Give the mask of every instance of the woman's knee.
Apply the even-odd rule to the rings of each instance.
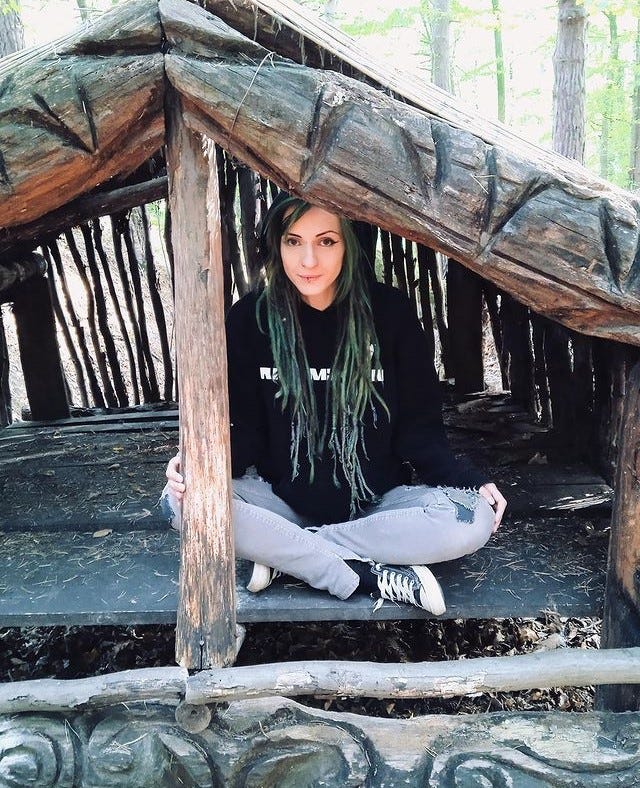
[[[474,536],[474,547],[468,552],[474,552],[487,544],[493,532],[495,520],[495,513],[493,509],[486,499],[479,495],[474,514],[473,528]]]

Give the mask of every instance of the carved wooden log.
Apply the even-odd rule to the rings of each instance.
[[[40,238],[47,234],[56,235],[69,227],[73,227],[91,219],[127,210],[133,207],[166,198],[167,194],[167,176],[162,176],[146,182],[108,191],[96,192],[77,198],[64,206],[29,223],[0,231],[0,254],[18,243]],[[0,266],[0,277],[3,270]]]
[[[181,404],[180,415],[180,434],[182,469],[187,489],[183,504],[180,579],[180,597],[176,635],[176,659],[183,667],[200,668],[233,663],[235,656],[235,565],[230,506],[230,482],[231,474],[223,281],[218,177],[214,151],[210,162],[203,155],[201,138],[184,127],[178,96],[174,96],[169,106],[170,121],[168,155],[173,252],[175,260],[176,343]]]
[[[621,441],[615,482],[616,496],[613,510],[604,618],[603,645],[611,647],[622,645],[640,645],[640,370],[640,362],[637,362],[629,379],[626,392],[623,418],[620,431]],[[623,686],[626,682],[621,677],[614,686],[601,690],[598,699],[600,707],[617,711],[640,710],[640,691],[637,687]]]
[[[261,173],[310,200],[442,250],[543,313],[582,332],[640,345],[640,300],[635,283],[640,275],[640,259],[636,260],[638,241],[638,202],[635,197],[600,180],[561,157],[520,143],[505,131],[458,112],[446,120],[435,112],[418,111],[361,84],[331,72],[318,72],[281,60],[194,6],[186,8],[175,0],[160,0],[161,19],[173,52],[166,56],[166,70],[172,84],[190,100],[184,105],[193,124]],[[216,61],[207,61],[207,51],[216,48]],[[289,96],[285,113],[280,96]]]
[[[137,788],[244,786],[275,788],[324,785],[344,788],[396,786],[443,788],[454,786],[636,786],[640,757],[640,714],[503,713],[479,715],[431,715],[404,720],[325,712],[280,699],[236,702],[214,714],[208,726],[195,734],[176,724],[172,705],[120,706],[96,712],[56,714],[15,714],[0,718],[0,774],[7,776],[9,785],[74,786]]]
[[[47,45],[27,50],[5,58],[0,65],[0,226],[5,227],[28,222],[62,205],[115,175],[133,171],[161,146],[164,140],[162,35],[156,0],[134,0],[105,15],[87,29]]]

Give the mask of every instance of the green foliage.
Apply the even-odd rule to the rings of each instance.
[[[0,13],[4,14],[13,13],[20,14],[21,10],[21,0],[0,0]]]
[[[638,5],[624,0],[613,2],[601,0],[591,0],[587,6],[593,9],[587,34],[588,47],[586,112],[587,120],[587,146],[585,164],[609,180],[623,187],[628,185],[631,118],[631,99],[633,87],[633,48],[637,21]]]
[[[351,22],[346,22],[341,25],[342,29],[348,34],[355,38],[376,34],[386,34],[397,28],[404,28],[413,26],[418,18],[419,9],[416,5],[403,8],[395,8],[382,20],[371,20],[361,15]]]

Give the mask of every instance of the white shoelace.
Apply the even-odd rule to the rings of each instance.
[[[415,596],[415,589],[414,585],[408,577],[385,569],[383,572],[382,577],[378,576],[378,586],[382,597],[386,598],[392,601],[400,601],[415,605],[416,601]]]

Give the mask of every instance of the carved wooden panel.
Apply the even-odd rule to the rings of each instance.
[[[495,714],[452,717],[445,715],[403,720],[387,720],[317,711],[280,698],[246,701],[216,708],[209,726],[199,733],[188,733],[176,723],[172,706],[114,707],[83,714],[22,714],[0,718],[0,786],[54,788],[77,786],[132,788],[159,788],[179,785],[188,788],[300,788],[304,786],[406,786],[444,788],[579,786],[598,788],[636,786],[640,780],[640,714]]]

